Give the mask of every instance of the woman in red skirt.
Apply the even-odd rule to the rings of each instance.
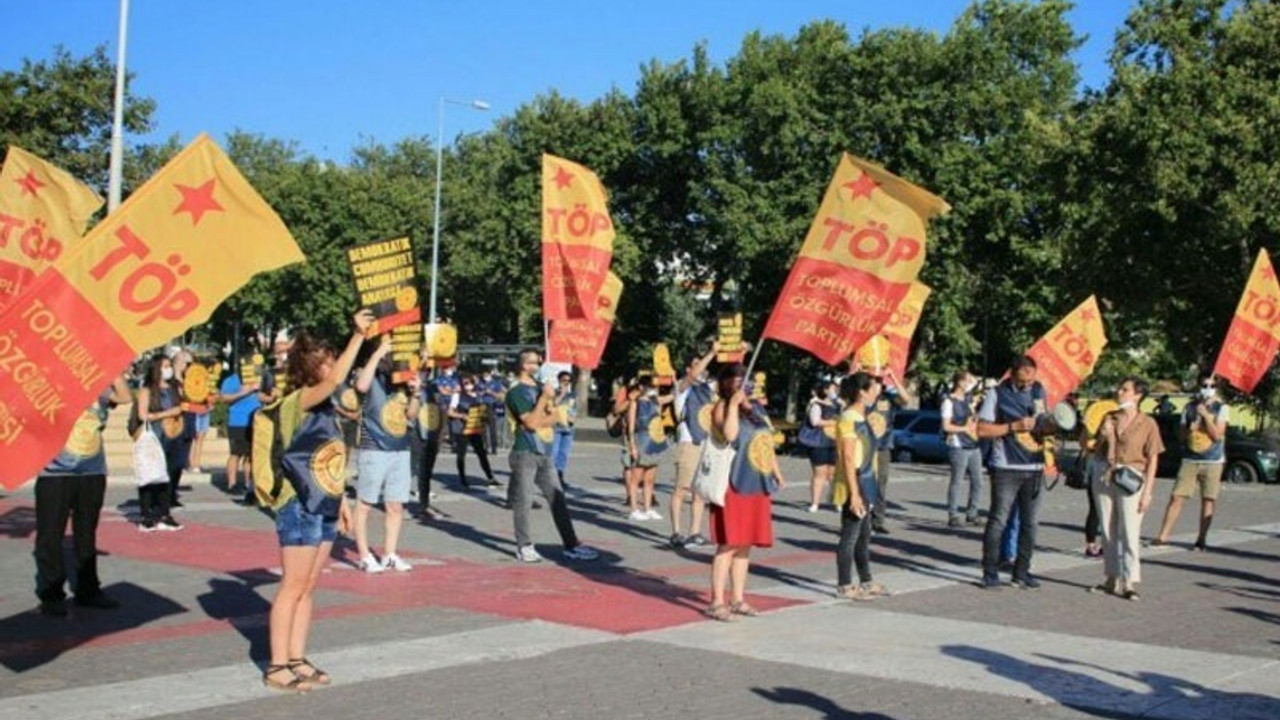
[[[759,613],[743,599],[752,547],[770,547],[773,541],[771,496],[786,484],[779,470],[773,444],[773,432],[763,408],[749,401],[744,387],[745,367],[737,364],[724,367],[719,374],[717,388],[719,399],[712,410],[713,441],[730,445],[736,449],[724,505],[711,507],[711,531],[716,547],[711,576],[712,602],[706,612],[709,617],[719,621],[732,621],[736,615],[754,616]],[[732,579],[731,601],[726,604],[725,593]]]

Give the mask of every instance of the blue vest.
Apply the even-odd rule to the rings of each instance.
[[[1212,441],[1207,448],[1200,452],[1192,451],[1193,443],[1209,441],[1208,435],[1202,428],[1202,424],[1196,412],[1196,406],[1201,403],[1194,402],[1187,405],[1183,415],[1183,425],[1188,431],[1187,439],[1183,454],[1183,459],[1196,462],[1222,462],[1225,457],[1225,436],[1216,441]],[[1208,409],[1215,418],[1223,406],[1222,401],[1214,400],[1206,404]],[[1196,435],[1203,435],[1202,439],[1197,439]]]
[[[858,468],[858,481],[859,491],[865,506],[869,508],[880,503],[879,485],[877,481],[875,466],[876,455],[874,451],[876,443],[876,439],[869,424],[865,421],[855,422],[855,428],[859,436],[859,440],[868,451],[864,453],[863,462]]]
[[[772,430],[756,412],[739,414],[739,433],[734,445],[736,452],[730,474],[730,482],[735,492],[744,495],[771,495],[777,491],[777,481],[773,473],[774,447]]]
[[[555,428],[557,432],[564,433],[572,433],[573,429],[573,423],[576,419],[577,415],[577,400],[576,393],[570,392],[557,402],[556,411],[557,415]]]
[[[330,518],[338,516],[344,491],[347,459],[345,446],[332,401],[328,399],[304,414],[292,439],[288,442],[282,458],[282,471],[290,483],[303,507],[310,513]]]
[[[360,448],[384,451],[407,451],[409,447],[408,420],[406,416],[407,400],[403,393],[390,394],[391,387],[389,377],[380,372],[376,372],[364,399],[361,418],[361,433]]]
[[[176,466],[185,468],[188,461],[189,441],[186,432],[185,414],[150,422],[151,430],[157,436],[165,453],[167,465],[171,469]],[[157,392],[153,391],[148,412],[159,412],[178,407],[180,403],[180,395],[177,389],[167,384]]]
[[[892,449],[892,433],[893,423],[897,408],[891,393],[881,393],[874,404],[866,407],[864,414],[869,429],[876,441],[875,446],[876,450],[883,450]]]
[[[680,420],[686,428],[694,445],[700,445],[707,439],[711,426],[711,410],[714,404],[713,394],[710,387],[707,383],[694,383],[689,389],[683,407],[683,415]]]
[[[810,413],[806,411],[801,428],[798,435],[798,441],[805,446],[813,448],[833,448],[835,444],[833,437],[826,432],[823,428],[810,423]],[[828,421],[838,419],[841,410],[835,403],[812,400],[810,406],[817,405],[821,412],[821,420]]]
[[[102,431],[106,424],[110,405],[109,399],[112,393],[110,388],[102,393],[92,406],[85,410],[75,424],[62,450],[45,468],[41,475],[80,476],[107,475],[107,470],[102,435]]]
[[[1034,382],[1029,389],[1020,391],[1016,388],[1011,380],[1005,380],[996,386],[996,424],[1004,424],[1046,413],[1045,390],[1039,382]],[[1001,443],[1005,466],[1040,465],[1044,464],[1044,454],[1039,442],[1033,439],[1029,433],[1019,433],[1002,436],[996,440]]]
[[[507,386],[505,380],[500,376],[495,376],[487,382],[482,382],[485,389],[491,392],[495,392],[500,393],[506,390]],[[497,398],[489,398],[492,403],[495,417],[504,417],[506,413],[506,407],[504,401]]]
[[[634,431],[637,448],[642,455],[657,455],[666,451],[670,445],[670,439],[663,424],[661,407],[657,401],[646,397],[641,397],[636,402],[636,427]]]
[[[430,443],[437,440],[440,432],[444,425],[443,419],[444,415],[437,401],[437,392],[433,384],[429,382],[423,382],[420,394],[420,409],[416,423],[420,437]]]
[[[970,403],[970,398],[967,394],[965,397],[958,399],[953,396],[947,397],[951,401],[952,411],[951,423],[964,426],[975,413]],[[958,439],[961,449],[973,449],[978,447],[978,440],[964,432],[946,433]]]

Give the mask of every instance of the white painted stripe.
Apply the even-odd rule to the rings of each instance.
[[[7,720],[50,720],[68,718],[79,720],[135,720],[269,698],[274,693],[262,686],[256,667],[248,662],[136,680],[0,699],[0,718]],[[563,649],[616,640],[612,634],[537,621],[528,621],[435,637],[351,647],[312,654],[312,659],[334,677],[336,686],[390,678],[456,666],[530,658]]]
[[[633,635],[632,640],[640,639],[835,672],[963,690],[1157,718],[1207,718],[1207,705],[1230,711],[1216,717],[1242,718],[1236,705],[1255,705],[1267,710],[1266,718],[1274,720],[1280,710],[1280,660],[1194,651],[884,611],[847,603],[810,606],[730,624],[708,623]],[[801,628],[823,632],[796,632]]]

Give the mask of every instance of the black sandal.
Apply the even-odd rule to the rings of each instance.
[[[321,685],[331,685],[332,679],[330,675],[313,664],[306,657],[301,658],[291,659],[286,667],[290,670],[298,677],[306,682],[312,682]],[[310,670],[310,672],[302,673],[297,672],[299,668],[305,668]]]
[[[262,676],[264,686],[269,689],[289,692],[304,693],[314,687],[309,680],[300,676],[294,672],[291,665],[285,665],[268,665]],[[287,671],[291,679],[285,683],[271,677],[282,671]]]

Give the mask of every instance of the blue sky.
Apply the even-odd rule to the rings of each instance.
[[[410,135],[436,135],[438,98],[483,99],[493,106],[489,114],[451,105],[446,111],[446,138],[483,129],[537,94],[553,90],[588,102],[615,87],[631,92],[642,64],[654,58],[671,62],[688,56],[695,43],[706,40],[712,58],[719,63],[735,54],[744,35],[752,30],[789,35],[808,22],[829,18],[844,23],[855,36],[861,29],[908,25],[944,31],[968,4],[967,0],[609,0],[605,2],[478,0],[131,0],[127,65],[136,73],[135,90],[158,101],[156,138],[177,133],[184,142],[203,130],[219,139],[235,128],[299,142],[304,151],[343,162],[351,147],[369,139],[388,143]],[[46,58],[59,43],[78,55],[105,43],[114,57],[118,25],[118,0],[0,0],[0,25],[7,29],[0,50],[0,69],[18,69],[23,58]],[[1079,0],[1070,18],[1077,32],[1090,37],[1077,56],[1085,86],[1098,87],[1107,80],[1106,54],[1131,4],[1122,0]]]

